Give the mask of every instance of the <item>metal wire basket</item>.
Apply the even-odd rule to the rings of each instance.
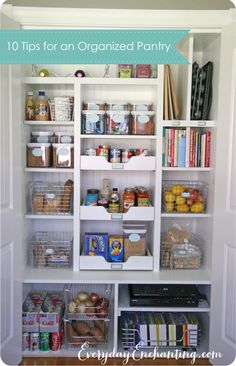
[[[43,268],[41,267],[54,268],[64,268],[72,266],[72,258],[73,240],[72,233],[68,232],[35,232],[33,237],[29,243],[29,257],[31,265],[34,267]]]
[[[54,97],[53,99],[49,99],[48,102],[50,110],[50,114],[52,122],[53,121],[73,121],[74,117],[74,97],[70,96],[68,97]]]
[[[65,184],[60,182],[58,183],[32,182],[29,185],[29,191],[30,201],[31,205],[30,210],[32,214],[45,215],[69,215],[72,213],[73,191],[73,182],[69,180]]]
[[[197,181],[175,180],[164,180],[162,188],[162,208],[163,212],[170,213],[205,213],[207,209],[207,196],[208,186],[205,182]]]

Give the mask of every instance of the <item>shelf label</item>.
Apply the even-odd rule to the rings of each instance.
[[[206,126],[206,122],[204,121],[200,121],[199,123],[198,121],[198,126],[201,127],[205,127]]]
[[[180,126],[180,121],[178,120],[176,121],[172,121],[172,125],[175,126]]]
[[[121,263],[114,263],[116,264],[111,264],[111,269],[114,270],[122,270],[123,268],[123,264]]]
[[[124,163],[112,163],[112,169],[115,169],[120,170],[124,169]]]
[[[123,214],[121,213],[112,213],[111,215],[111,219],[114,220],[121,220],[123,218]]]

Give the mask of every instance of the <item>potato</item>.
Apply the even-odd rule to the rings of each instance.
[[[103,335],[105,335],[106,331],[106,325],[104,320],[94,320],[94,326],[99,329],[100,329]]]
[[[95,328],[90,328],[90,332],[99,343],[103,343],[105,341],[104,338],[102,331],[98,328],[94,327]]]
[[[82,342],[78,339],[78,336],[74,329],[73,328],[71,324],[72,323],[67,322],[66,325],[66,334],[67,338],[70,343],[78,343]]]
[[[73,323],[73,327],[77,334],[83,336],[88,335],[90,332],[90,328],[86,322],[81,321],[77,321]]]

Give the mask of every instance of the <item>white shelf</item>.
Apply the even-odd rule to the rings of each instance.
[[[45,220],[43,219],[50,220],[71,220],[73,219],[73,215],[39,215],[29,214],[25,214],[25,218],[28,219],[34,219]]]
[[[197,214],[193,213],[179,213],[175,212],[177,213],[161,213],[161,217],[178,218],[208,218],[212,216],[211,214],[205,213],[201,213]]]
[[[71,269],[38,269],[27,267],[23,274],[23,283],[55,283],[59,284],[70,283],[79,283],[83,282],[88,283],[118,283],[122,284],[143,283],[150,284],[148,283],[165,284],[197,284],[199,285],[204,284],[209,285],[211,282],[210,274],[209,270],[203,268],[196,270],[161,270],[160,272],[146,271],[121,271],[117,270],[107,271],[103,270],[97,271],[86,270],[80,271],[74,271]]]
[[[148,255],[144,256],[135,256],[129,257],[126,262],[107,262],[104,257],[100,256],[92,256],[80,255],[80,270],[93,270],[98,271],[102,270],[113,271],[153,271],[153,257],[148,250]]]
[[[158,80],[157,78],[102,78],[87,77],[79,79],[80,84],[83,85],[93,84],[100,85],[136,85],[157,86]]]
[[[25,168],[24,171],[27,172],[34,172],[51,173],[73,173],[74,171],[74,169],[72,168]]]
[[[199,302],[199,306],[197,307],[146,307],[130,306],[130,299],[128,287],[129,286],[123,285],[119,287],[119,295],[118,308],[119,316],[121,311],[147,311],[178,312],[210,312],[210,307],[207,301],[206,300]]]
[[[153,156],[145,156],[147,157],[137,156],[131,157],[131,159],[126,163],[109,163],[104,156],[81,156],[81,170],[123,170],[127,171],[131,170],[142,171],[154,171],[156,167],[156,158]]]
[[[77,79],[75,78],[77,77],[26,77],[23,79],[23,83],[26,84],[37,84],[42,85],[49,84],[47,85],[54,84],[74,84]]]
[[[215,127],[216,125],[216,121],[210,120],[205,121],[197,120],[163,120],[162,124],[164,128],[165,127],[204,127],[208,128]]]
[[[109,213],[104,207],[100,206],[81,206],[80,209],[80,216],[81,220],[91,220],[120,221],[150,221],[154,220],[154,217],[155,211],[154,207],[130,207],[127,213]]]
[[[213,168],[209,167],[210,168],[202,167],[162,167],[162,171],[172,171],[189,172],[209,172],[213,170]]]
[[[74,121],[31,121],[25,120],[24,123],[25,125],[34,126],[65,126],[74,126]]]
[[[81,134],[80,137],[82,139],[109,139],[107,140],[114,139],[122,139],[140,140],[155,140],[157,137],[154,135],[107,135],[99,134],[95,135],[85,134]]]

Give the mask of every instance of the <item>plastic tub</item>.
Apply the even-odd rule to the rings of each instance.
[[[28,144],[27,145],[27,166],[30,167],[50,167],[51,165],[51,144],[49,143],[40,143],[42,144],[36,143],[30,143]]]
[[[131,126],[132,134],[135,135],[153,135],[154,133],[154,112],[149,111],[145,112],[134,111],[136,112],[131,112]]]
[[[53,138],[54,134],[53,132],[43,131],[32,131],[31,134],[31,143],[51,143],[53,142]]]
[[[56,168],[73,168],[74,166],[74,144],[53,144],[53,167]]]
[[[56,132],[55,135],[55,140],[54,142],[58,144],[73,144],[74,142],[74,134],[69,132],[63,131],[59,131],[61,132]]]
[[[85,134],[104,134],[105,132],[105,126],[106,116],[104,111],[90,111],[83,110],[82,115],[82,133]]]
[[[124,258],[125,262],[130,256],[145,256],[146,252],[146,234],[147,230],[145,225],[139,224],[133,224],[129,225],[123,225],[124,241]]]
[[[125,135],[129,134],[130,126],[130,112],[128,111],[107,111],[107,134],[116,135]]]
[[[201,260],[202,254],[200,248],[196,245],[194,245],[189,243],[187,244],[177,245],[173,245],[172,247],[171,264],[171,268],[176,269],[196,269],[200,268],[201,264]]]
[[[108,110],[115,111],[129,111],[130,109],[130,104],[126,102],[111,102],[107,104],[108,108]]]

